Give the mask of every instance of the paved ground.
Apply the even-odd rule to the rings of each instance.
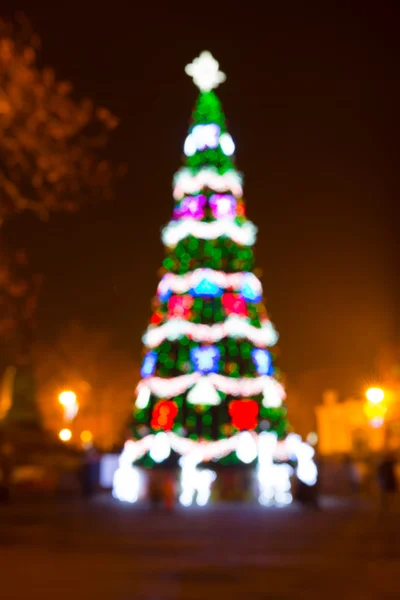
[[[221,505],[210,508],[178,510],[175,514],[156,513],[144,508],[122,505],[108,498],[101,498],[94,501],[0,507],[0,600],[210,600],[214,599],[269,600],[325,599],[380,600],[400,598],[400,514],[384,518],[372,510],[326,499],[323,511],[317,513],[304,511],[293,506],[285,509],[265,509],[250,505]]]

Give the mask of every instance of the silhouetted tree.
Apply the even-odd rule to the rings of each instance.
[[[19,15],[13,23],[0,18],[0,225],[23,212],[30,211],[45,220],[53,211],[75,211],[92,196],[110,196],[113,175],[117,172],[102,155],[110,133],[119,122],[106,108],[98,108],[87,98],[79,100],[73,96],[71,84],[57,79],[53,70],[41,66],[38,59],[40,41],[23,16]],[[22,251],[12,255],[2,244],[0,248],[0,339],[7,344],[7,355],[20,343],[26,346],[32,331],[40,280],[30,273],[26,256]]]

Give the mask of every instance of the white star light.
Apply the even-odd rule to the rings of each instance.
[[[219,71],[219,64],[208,51],[203,51],[200,56],[194,59],[192,63],[188,64],[185,68],[185,72],[192,77],[194,82],[202,92],[207,92],[218,86],[218,85],[226,80],[226,76],[224,72]]]

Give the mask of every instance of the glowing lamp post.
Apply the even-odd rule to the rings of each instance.
[[[76,394],[72,391],[67,390],[60,393],[59,400],[60,404],[64,407],[64,416],[67,421],[72,421],[75,417],[78,411],[78,406]]]
[[[63,428],[59,433],[59,439],[64,442],[66,442],[70,441],[72,437],[72,433],[70,429],[66,428]]]
[[[385,401],[385,395],[384,391],[380,388],[376,387],[371,387],[366,392],[366,398],[367,400],[364,406],[364,411],[370,423],[374,427],[380,427],[383,425],[385,417],[387,411],[387,407]]]
[[[82,444],[85,449],[88,449],[92,447],[93,434],[89,430],[85,430],[81,432],[80,437]]]

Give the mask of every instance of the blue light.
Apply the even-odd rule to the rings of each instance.
[[[218,362],[220,358],[220,352],[218,348],[214,346],[207,346],[203,347],[195,347],[190,350],[190,357],[196,371],[203,373],[207,373],[214,372],[218,371]]]
[[[204,278],[193,288],[192,292],[194,296],[210,296],[215,297],[221,295],[221,289],[217,285],[205,278]]]
[[[158,294],[161,301],[164,302],[168,300],[171,295],[171,290],[168,281],[168,279],[164,276],[159,283],[158,288]]]
[[[265,349],[256,348],[252,350],[252,359],[256,367],[257,371],[259,375],[271,375],[273,372],[272,360],[269,351]]]
[[[157,361],[157,354],[155,351],[151,351],[146,354],[146,355],[143,361],[142,366],[140,373],[143,378],[149,377],[153,375],[154,373]]]
[[[262,297],[261,290],[259,282],[253,274],[249,273],[243,277],[243,282],[241,288],[241,294],[247,301],[256,303],[260,301]]]

